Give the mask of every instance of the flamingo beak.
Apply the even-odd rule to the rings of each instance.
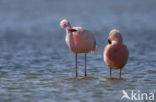
[[[72,32],[76,32],[78,30],[74,29],[69,30]]]
[[[111,40],[109,39],[108,38],[108,43],[111,44]]]
[[[74,29],[70,28],[72,27],[67,27],[67,30],[72,32],[76,32],[78,30]]]

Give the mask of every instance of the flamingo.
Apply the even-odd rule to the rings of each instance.
[[[77,54],[82,53],[86,54],[85,55],[85,69],[84,76],[87,76],[86,66],[87,60],[87,53],[91,51],[92,52],[97,52],[96,45],[96,40],[94,35],[89,31],[82,27],[71,27],[70,23],[67,19],[64,19],[60,22],[60,26],[66,30],[66,37],[65,39],[66,43],[71,51],[74,53],[75,53],[75,71],[76,77],[78,76],[77,67]]]
[[[106,45],[104,49],[103,56],[104,54],[104,61],[106,64],[110,69],[110,79],[112,76],[111,77],[112,69],[120,69],[120,80],[121,78],[121,74],[122,68],[126,65],[128,58],[129,54],[127,46],[124,43],[123,45],[123,40],[121,35],[119,31],[115,29],[111,30],[109,34],[108,41],[109,44]]]

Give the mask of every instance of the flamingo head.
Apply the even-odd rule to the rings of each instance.
[[[60,26],[63,28],[67,29],[71,29],[70,23],[67,19],[63,19],[60,23]]]
[[[118,43],[122,43],[122,37],[119,31],[115,29],[111,30],[109,34],[108,43],[110,44],[114,41],[116,41]]]
[[[63,29],[64,28],[70,32],[76,32],[77,30],[76,29],[72,29],[72,28],[69,21],[67,19],[63,19],[60,23],[60,25]]]

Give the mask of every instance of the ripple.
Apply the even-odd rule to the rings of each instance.
[[[155,5],[154,0],[150,2],[146,0],[141,1],[137,0],[132,2],[119,0],[115,2],[103,0],[96,1],[84,0],[77,1],[67,0],[70,2],[54,0],[38,0],[36,6],[36,1],[30,0],[0,0],[0,54],[0,102],[67,102],[100,102],[104,101],[109,102],[119,102],[122,94],[121,90],[140,90],[144,91],[146,90],[151,91],[156,89],[156,66],[155,61],[156,57],[155,34],[156,30],[155,29],[156,25],[154,22],[156,17],[155,10],[156,6]],[[88,76],[84,78],[84,55],[79,53],[78,60],[78,69],[79,77],[75,78],[75,57],[73,53],[71,53],[65,42],[65,33],[59,26],[59,21],[64,18],[68,18],[73,26],[76,25],[85,27],[96,35],[98,49],[98,53],[94,54],[88,54],[87,63],[87,72]],[[103,49],[107,42],[106,40],[108,36],[109,31],[114,28],[119,29],[122,33],[125,42],[128,46],[130,54],[129,60],[126,66],[124,67],[122,75],[123,79],[118,79],[118,71],[113,71],[113,78],[109,79],[109,70],[103,61]]]

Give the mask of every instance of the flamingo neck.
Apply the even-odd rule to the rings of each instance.
[[[122,43],[122,41],[114,40],[112,42],[113,45],[121,45]]]
[[[74,46],[73,33],[70,31],[66,29],[66,35],[68,42],[69,45],[67,45],[71,48],[75,47]]]
[[[112,46],[114,49],[115,50],[119,49],[121,47],[122,43],[122,42],[114,40],[112,42]]]

